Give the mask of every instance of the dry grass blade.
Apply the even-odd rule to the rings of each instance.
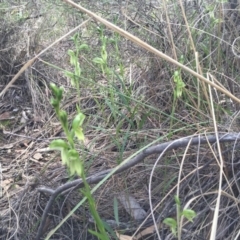
[[[189,149],[191,141],[189,141],[189,143],[186,148],[184,152],[183,156],[181,160],[179,172],[178,179],[177,192],[177,196],[180,200],[180,187],[181,177],[183,170],[184,163],[186,158],[187,153]],[[182,215],[181,217],[180,214],[177,210],[177,215],[178,231],[178,239],[181,239],[182,227],[181,223],[180,218],[182,219]]]
[[[212,113],[213,121],[216,135],[217,139],[217,147],[219,155],[220,162],[219,181],[219,185],[217,201],[214,213],[214,215],[212,227],[210,238],[210,240],[212,240],[216,239],[217,226],[218,222],[219,211],[221,198],[221,192],[223,180],[223,162],[222,153],[218,137],[218,131],[216,122],[215,111],[213,103],[213,100],[211,88],[209,85],[209,91],[211,103]]]

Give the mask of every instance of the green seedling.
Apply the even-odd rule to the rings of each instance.
[[[164,223],[168,226],[169,226],[172,233],[175,237],[178,236],[178,240],[182,239],[181,238],[181,232],[180,225],[181,217],[185,217],[188,221],[193,222],[194,217],[196,217],[196,212],[191,209],[181,209],[181,204],[180,200],[178,196],[175,196],[175,201],[176,205],[177,215],[176,220],[173,218],[168,218],[164,219],[163,223]]]
[[[186,85],[185,84],[182,79],[181,69],[175,71],[173,76],[174,84],[173,102],[171,116],[170,129],[172,129],[173,122],[175,111],[176,106],[177,104],[177,100],[182,97],[183,91]],[[181,56],[180,64],[181,62],[183,65],[183,56]]]
[[[71,39],[72,39],[75,45],[75,50],[68,50],[68,54],[70,58],[70,64],[74,69],[74,71],[73,72],[67,71],[65,71],[65,75],[69,78],[70,78],[71,83],[76,89],[78,93],[79,98],[80,96],[80,84],[79,86],[81,75],[81,69],[79,61],[79,55],[81,51],[85,50],[89,50],[89,49],[88,45],[83,43],[83,44],[80,43],[79,34],[75,34]]]
[[[67,113],[66,111],[60,108],[60,104],[63,97],[63,87],[58,87],[52,83],[50,85],[52,92],[53,96],[51,99],[51,103],[61,124],[63,130],[66,136],[66,140],[59,139],[55,140],[50,143],[50,149],[60,150],[61,154],[62,163],[67,166],[69,173],[70,177],[76,175],[82,178],[84,184],[84,188],[81,192],[87,197],[90,211],[95,221],[97,227],[97,231],[89,230],[89,232],[97,237],[102,240],[108,240],[109,238],[104,226],[104,224],[99,215],[97,211],[95,201],[91,193],[90,187],[86,180],[85,170],[84,166],[84,162],[79,153],[76,149],[75,144],[75,139],[81,142],[84,141],[83,124],[85,119],[85,115],[81,111],[79,106],[77,106],[77,112],[70,125],[69,123]],[[66,71],[65,74],[70,78],[72,86],[76,87],[79,97],[80,95],[80,88],[81,68],[78,59],[80,51],[89,47],[85,44],[80,44],[79,37],[77,34],[72,39],[75,45],[76,50],[69,50],[68,53],[70,57],[70,64],[73,66],[74,70],[73,72]]]
[[[85,117],[85,116],[78,108],[78,114],[74,118],[70,127],[68,123],[68,119],[66,111],[60,109],[60,103],[62,99],[63,92],[63,88],[58,88],[54,83],[50,84],[53,96],[51,100],[51,103],[55,110],[57,116],[66,135],[67,140],[63,140],[61,139],[55,140],[50,143],[50,148],[55,150],[59,150],[61,153],[62,163],[67,166],[70,176],[77,175],[82,178],[85,187],[82,193],[87,197],[91,213],[96,223],[98,230],[98,232],[90,230],[89,231],[100,239],[105,240],[109,239],[99,215],[96,209],[95,200],[91,194],[91,190],[89,184],[87,183],[84,168],[83,158],[82,160],[78,151],[77,152],[74,143],[75,137],[80,141],[84,141],[84,135],[82,127]]]
[[[98,32],[99,32],[102,45],[101,48],[101,57],[97,57],[93,59],[93,62],[99,64],[101,68],[102,72],[103,75],[110,76],[110,72],[111,72],[109,68],[108,67],[108,56],[106,48],[107,48],[108,39],[105,35],[104,37],[103,27],[99,27],[101,28],[98,28]]]

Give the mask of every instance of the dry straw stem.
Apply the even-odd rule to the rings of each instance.
[[[217,147],[219,155],[220,164],[219,183],[218,195],[213,218],[212,227],[211,231],[210,240],[212,240],[216,239],[217,228],[219,212],[220,207],[221,195],[221,191],[223,179],[223,162],[222,153],[218,136],[218,132],[215,115],[214,106],[213,101],[212,92],[209,85],[209,93],[211,101],[212,114],[214,126],[215,131],[217,140]]]
[[[85,21],[75,28],[63,36],[61,37],[51,44],[46,48],[38,54],[33,58],[26,63],[13,78],[2,91],[0,94],[0,99],[6,92],[14,83],[28,67],[30,67],[35,61],[37,59],[44,53],[49,49],[66,37],[70,35],[74,32],[79,28],[85,25],[90,19],[89,17],[89,19]]]
[[[63,0],[67,3],[68,3],[77,8],[81,11],[87,14],[96,20],[102,23],[108,27],[109,28],[135,43],[148,51],[153,53],[171,63],[172,63],[177,66],[188,72],[202,81],[217,89],[229,97],[233,100],[239,103],[240,103],[240,99],[236,97],[228,91],[210,81],[206,78],[191,69],[177,61],[158,50],[154,48],[128,32],[120,28],[106,20],[100,17],[94,13],[79,5],[70,0]]]
[[[188,23],[187,18],[185,14],[184,6],[183,5],[182,0],[179,0],[179,2],[181,9],[183,18],[187,29],[188,35],[190,39],[191,46],[195,55],[195,59],[196,63],[197,73],[201,73],[199,74],[202,75],[202,71],[201,67],[199,63],[199,59],[198,52],[196,50],[194,42],[192,36],[189,24]],[[202,89],[206,98],[208,103],[210,103],[209,96],[208,96],[206,87],[205,82],[202,82]],[[198,100],[198,110],[200,107],[200,85],[198,80],[197,84]],[[209,105],[210,107],[210,104]]]

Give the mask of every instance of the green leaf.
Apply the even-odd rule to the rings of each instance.
[[[93,59],[93,62],[98,64],[102,64],[100,65],[104,64],[104,60],[101,58],[97,57]]]
[[[68,162],[69,171],[71,176],[75,174],[79,175],[77,176],[82,176],[83,171],[83,167],[82,162],[80,159],[79,154],[75,149],[70,149],[68,152],[69,161]]]
[[[59,107],[59,101],[54,98],[51,98],[50,101],[51,105],[55,108],[58,109]]]
[[[72,50],[68,50],[68,54],[70,57],[70,64],[74,66],[75,66],[76,60],[75,52]]]
[[[79,129],[75,130],[75,133],[77,137],[80,141],[83,141],[85,137],[83,132],[82,128],[79,127]]]
[[[56,85],[54,84],[56,83],[50,83],[50,87],[52,91],[53,95],[55,95],[56,97],[58,89]]]
[[[183,83],[180,71],[175,71],[174,74],[174,82],[176,83],[176,87],[174,91],[175,91],[176,97],[178,98],[182,96],[182,91],[185,86],[184,81]]]
[[[180,57],[180,61],[178,61],[182,64],[184,64],[184,56],[182,54]]]
[[[119,239],[116,234],[113,230],[108,224],[107,222],[102,221],[104,227],[112,236],[113,237],[117,240],[119,240]],[[109,240],[109,238],[106,239]]]
[[[67,126],[67,115],[66,111],[62,110],[60,110],[59,115],[60,116],[58,116],[61,122],[62,123],[63,123],[66,128]]]
[[[58,87],[57,98],[60,102],[61,101],[63,97],[63,90],[65,89],[61,86],[59,89]]]
[[[107,62],[107,56],[108,58],[107,51],[104,49],[103,48],[101,52],[101,56],[104,64],[105,63]]]
[[[74,139],[75,133],[74,129],[71,129],[69,133],[69,137],[72,139]]]
[[[70,160],[79,160],[79,153],[74,149],[70,149],[68,152],[68,154],[70,158]]]
[[[61,151],[63,149],[69,149],[69,147],[68,143],[61,139],[56,139],[58,140],[54,140],[51,142],[49,147],[54,150],[59,150]]]
[[[110,38],[108,39],[109,43],[115,43],[113,44],[117,43],[117,39],[116,41],[114,38]]]
[[[64,71],[65,76],[69,77],[71,79],[75,77],[74,73],[73,73],[69,71]]]
[[[102,49],[105,50],[106,50],[107,40],[108,42],[108,37],[104,36],[101,38],[102,42]]]
[[[184,209],[182,212],[182,214],[184,217],[188,219],[188,221],[193,222],[193,218],[197,216],[195,215],[197,215],[195,211],[190,209]]]
[[[79,62],[77,62],[75,66],[75,75],[78,77],[82,76],[81,75],[81,70]]]
[[[88,50],[89,48],[90,47],[86,44],[81,44],[79,48],[79,50]]]
[[[174,71],[174,82],[177,83],[178,82],[179,72],[180,71]]]
[[[68,151],[67,149],[62,149],[61,152],[61,157],[63,166],[64,165],[68,165],[69,164],[69,160]]]
[[[177,223],[175,219],[171,218],[167,218],[165,219],[164,219],[163,223],[164,223],[169,226],[174,227],[178,226],[177,225]]]
[[[77,32],[75,35],[74,33],[74,36],[70,38],[74,43],[76,45],[78,41],[79,35]]]
[[[82,113],[78,113],[73,120],[72,125],[72,126],[74,130],[78,128],[79,127],[81,127],[84,121],[85,117],[86,116]]]
[[[76,135],[78,139],[83,141],[84,139],[84,135],[83,130],[81,126],[82,126],[85,118],[85,115],[83,113],[79,113],[74,119],[72,123],[72,128],[74,129],[75,135]]]
[[[77,76],[77,73],[79,78],[81,74],[81,71],[80,66],[78,70],[74,69],[76,70],[76,74],[68,71],[65,71],[64,73],[66,77],[70,78],[71,84],[71,85],[75,87],[76,85],[77,78],[76,80]]]
[[[104,237],[102,234],[92,230],[88,229],[89,232],[93,235],[97,236],[99,240],[100,239],[106,239],[102,237]]]
[[[178,196],[174,196],[174,199],[177,205],[180,206],[181,206],[181,202]]]
[[[57,100],[61,101],[63,93],[63,87],[58,88],[54,83],[50,83],[50,87],[54,96],[56,99]]]
[[[63,164],[67,164],[68,162],[68,151],[69,147],[68,143],[61,139],[57,139],[59,140],[53,140],[50,144],[50,149],[57,150],[61,151],[61,156],[62,162]]]
[[[175,219],[171,218],[167,218],[165,219],[164,219],[163,223],[164,223],[170,227],[171,231],[174,235],[175,236],[176,236],[177,230],[177,223]]]

